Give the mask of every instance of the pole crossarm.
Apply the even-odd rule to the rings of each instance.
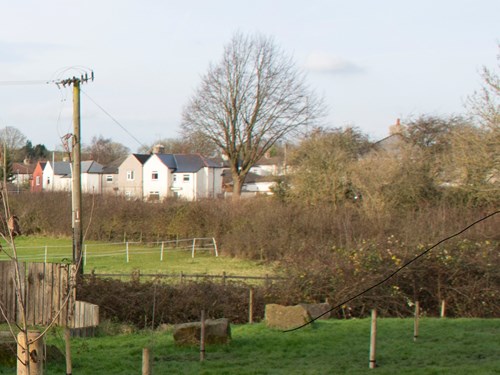
[[[86,83],[90,81],[94,81],[94,73],[91,69],[90,74],[90,75],[87,73],[80,75],[80,77],[73,76],[73,77],[56,81],[55,82],[58,87],[63,86],[64,87],[82,83]]]

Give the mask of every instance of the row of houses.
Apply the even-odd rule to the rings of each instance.
[[[81,184],[83,193],[106,194],[122,195],[130,199],[161,200],[170,197],[177,197],[189,200],[218,197],[223,193],[223,165],[197,154],[155,154],[132,154],[116,166],[104,166],[94,161],[82,161],[81,166]],[[31,192],[52,191],[69,191],[71,187],[72,166],[69,161],[40,161],[35,165],[30,181],[30,188]]]
[[[111,165],[105,166],[95,161],[81,161],[81,178],[82,192],[92,194],[111,194],[124,196],[129,199],[137,199],[155,201],[173,197],[192,201],[205,198],[222,197],[232,193],[232,178],[223,160],[213,160],[197,154],[165,154],[157,152],[150,154],[133,154]],[[70,191],[72,186],[72,164],[68,161],[41,161],[31,165],[28,161],[24,163],[12,163],[13,182],[10,189],[18,191],[28,186],[31,192]],[[251,170],[243,187],[242,195],[270,194],[275,176],[282,173],[280,159],[266,157]]]

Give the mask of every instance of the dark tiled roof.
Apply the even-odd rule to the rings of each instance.
[[[102,165],[94,161],[85,161],[81,162],[81,172],[84,173],[93,173],[95,174],[102,173],[103,167]]]
[[[151,155],[149,154],[133,154],[138,161],[143,165],[148,160]]]
[[[54,174],[57,175],[71,175],[71,167],[69,162],[63,162],[54,162],[52,166],[54,171]]]
[[[221,168],[220,164],[210,159],[205,158],[198,154],[156,154],[161,161],[171,170],[177,173],[196,173],[201,169],[205,167],[212,168]]]
[[[177,164],[175,158],[173,154],[156,154],[163,164],[167,166],[169,169],[174,170],[177,168]]]

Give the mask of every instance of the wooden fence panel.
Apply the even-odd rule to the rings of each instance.
[[[0,322],[5,322],[4,314],[8,320],[14,320],[16,316],[17,304],[17,300],[15,284],[15,263],[12,261],[4,261],[0,263],[0,302],[3,312],[0,316]],[[25,271],[25,263],[19,263],[19,266],[21,274],[21,279],[23,279]]]
[[[54,318],[57,325],[67,325],[74,312],[74,304],[76,293],[74,286],[76,268],[72,265],[49,263],[29,263],[26,267],[26,263],[19,263],[22,287],[21,292],[26,302],[26,316],[28,325],[48,325]],[[21,313],[17,302],[15,282],[15,263],[11,261],[0,261],[0,302],[3,312],[0,316],[0,322],[5,322],[5,317],[10,321],[16,321],[20,323]]]
[[[76,283],[77,267],[73,265],[52,263],[29,263],[26,267],[26,263],[19,263],[22,284],[21,291],[26,301],[27,311],[27,325],[49,325],[54,319],[55,325],[67,326],[75,330],[75,335],[91,336],[99,323],[99,306],[76,300]],[[0,303],[4,314],[0,313],[0,323],[5,322],[5,317],[10,321],[16,321],[20,324],[21,315],[17,301],[15,283],[15,263],[11,261],[0,261]]]
[[[75,301],[75,313],[70,326],[72,335],[75,336],[85,337],[86,336],[93,336],[95,332],[95,328],[99,325],[99,306],[87,302],[79,301]]]

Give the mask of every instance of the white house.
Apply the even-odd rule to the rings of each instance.
[[[43,168],[42,189],[44,191],[70,191],[72,186],[72,167],[70,162],[63,161],[61,162],[50,162],[52,161],[46,163],[44,170]],[[83,161],[81,164],[81,177],[82,193],[101,193],[101,177],[103,166],[95,161]]]
[[[71,166],[69,162],[54,162],[50,161],[47,162],[43,171],[42,186],[42,191],[71,191]]]
[[[222,192],[222,168],[219,164],[197,154],[154,154],[145,162],[143,171],[144,200],[161,200],[168,197],[177,197],[192,201],[204,198],[211,198],[219,196]]]
[[[102,180],[103,166],[95,161],[82,161],[81,164],[81,184],[83,193],[87,193],[100,194],[102,191]]]

